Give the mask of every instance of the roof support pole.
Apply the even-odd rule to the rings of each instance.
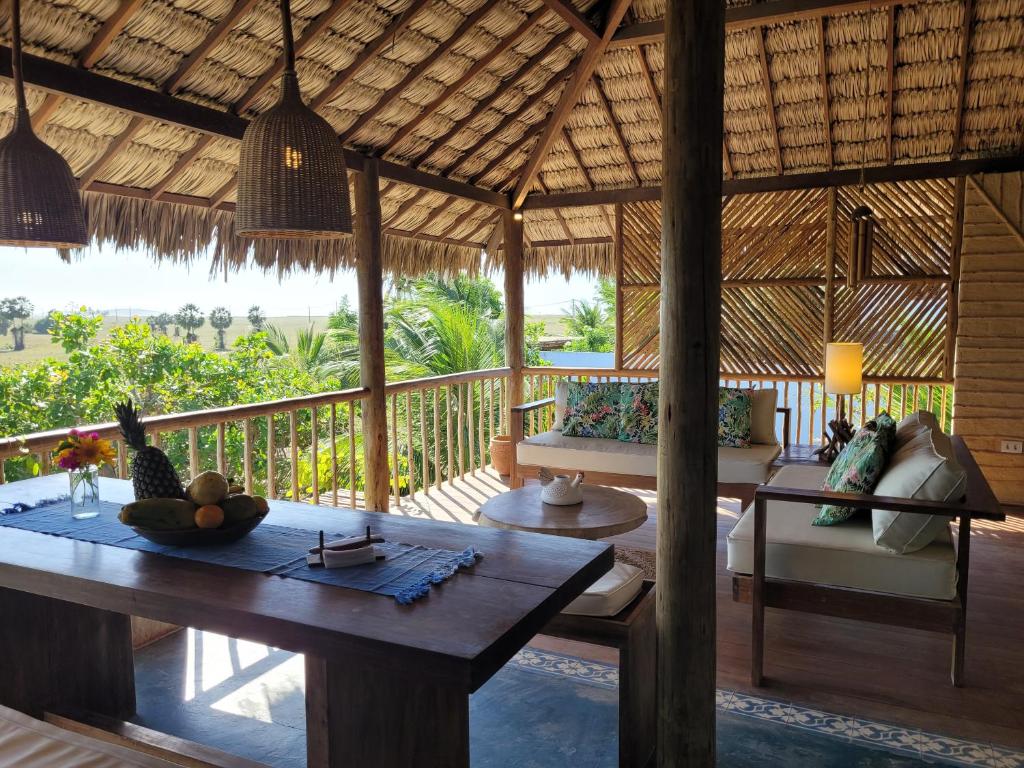
[[[357,255],[356,264],[359,304],[360,384],[370,390],[362,404],[362,424],[365,482],[364,501],[366,510],[385,512],[389,510],[389,470],[387,450],[387,416],[385,390],[383,294],[381,215],[377,161],[371,157],[364,164],[363,171],[355,175],[354,235],[356,239]]]
[[[502,217],[504,269],[505,316],[505,365],[510,369],[506,402],[509,409],[522,403],[523,395],[524,339],[523,217],[506,210],[501,213]],[[510,410],[507,421],[513,436],[518,433],[513,420],[515,416]],[[517,487],[521,482],[513,468],[511,487]],[[515,466],[515,456],[513,456],[513,467]]]
[[[656,611],[658,640],[657,761],[659,767],[713,768],[715,764],[715,588],[718,378],[721,299],[721,225],[724,52],[724,4],[692,0],[666,0],[664,95],[660,370],[657,558],[659,567]]]

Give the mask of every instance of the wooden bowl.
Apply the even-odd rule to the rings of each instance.
[[[146,529],[136,526],[130,526],[138,535],[160,545],[177,546],[198,546],[227,544],[238,540],[249,534],[253,530],[264,520],[266,514],[254,517],[232,526],[213,529],[161,530]]]

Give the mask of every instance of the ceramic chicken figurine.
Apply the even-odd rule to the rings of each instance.
[[[583,495],[581,485],[584,478],[584,473],[580,472],[573,478],[563,474],[553,475],[547,468],[543,468],[537,473],[542,486],[541,493],[541,500],[545,503],[555,505],[572,505],[582,503]]]

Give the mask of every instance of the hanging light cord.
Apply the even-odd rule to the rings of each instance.
[[[280,5],[282,21],[283,38],[285,62],[285,72],[295,74],[295,57],[290,8],[290,0],[281,0]],[[14,0],[15,3],[20,0]]]
[[[19,113],[27,111],[22,70],[22,49],[20,15],[20,0],[12,0],[12,72],[15,89],[17,109]]]

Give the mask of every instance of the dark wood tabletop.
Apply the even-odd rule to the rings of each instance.
[[[484,556],[477,564],[432,589],[429,596],[404,607],[391,598],[366,592],[24,531],[0,526],[0,586],[102,609],[215,631],[325,658],[358,656],[379,667],[438,676],[471,692],[491,676],[550,619],[614,564],[611,545],[585,541],[558,541],[546,536],[273,500],[267,523],[310,529],[312,546],[317,529],[343,534],[361,534],[367,525],[390,540],[456,550],[474,545]],[[17,501],[30,503],[66,492],[66,476],[54,475],[0,486],[0,506]],[[124,503],[132,499],[130,482],[102,478],[101,499]]]

